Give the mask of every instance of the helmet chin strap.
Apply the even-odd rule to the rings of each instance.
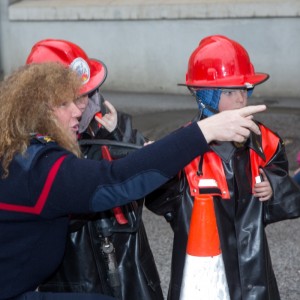
[[[220,113],[219,112],[219,111],[208,105],[203,103],[201,99],[197,96],[197,94],[192,88],[188,87],[188,88],[191,93],[195,98],[199,108],[200,114],[201,112],[200,117],[202,117],[204,109],[206,109],[213,113],[214,114]],[[205,117],[207,117],[206,115]]]
[[[201,98],[200,100],[197,96],[196,98],[198,105],[199,109],[201,112],[201,117],[205,108],[206,109],[213,113],[214,114],[220,113],[219,112],[219,111],[215,109],[210,106],[205,104],[202,101],[201,103]]]

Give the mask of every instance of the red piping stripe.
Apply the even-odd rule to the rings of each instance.
[[[36,206],[31,207],[19,205],[8,204],[4,203],[0,203],[0,209],[3,210],[35,214],[40,214],[45,204],[52,186],[53,182],[62,163],[66,156],[65,154],[64,156],[60,157],[54,164],[50,170],[48,175],[41,193],[35,205]]]

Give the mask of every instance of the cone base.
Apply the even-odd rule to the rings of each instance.
[[[230,300],[228,288],[222,256],[222,254],[210,257],[202,257],[187,255],[186,258],[180,297],[180,300]]]

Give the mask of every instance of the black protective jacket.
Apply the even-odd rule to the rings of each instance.
[[[144,198],[121,207],[118,211],[112,210],[91,215],[73,216],[63,262],[55,274],[38,289],[42,291],[101,293],[125,300],[158,300],[163,299],[159,276],[150,247],[142,219],[142,214]],[[135,148],[134,145],[141,147],[146,139],[137,131],[132,128],[131,116],[118,112],[118,125],[116,130],[109,134],[104,128],[98,128],[98,123],[93,120],[81,135],[80,141],[85,158],[99,160],[103,159],[101,148],[108,140],[108,149],[113,160],[124,156]],[[120,224],[123,220],[127,224]]]
[[[197,193],[209,193],[214,195],[214,203],[225,269],[231,300],[276,300],[280,298],[276,281],[272,267],[265,231],[265,226],[273,222],[300,216],[300,193],[299,188],[288,175],[288,163],[283,143],[278,136],[265,127],[261,127],[263,131],[262,138],[253,134],[244,145],[234,145],[228,142],[211,145],[212,152],[205,153],[204,158],[211,153],[218,159],[208,164],[205,159],[197,158],[196,168],[189,165],[179,174],[179,178],[175,178],[146,198],[146,206],[155,213],[165,216],[166,220],[171,224],[174,234],[171,274],[168,299],[173,300],[179,299],[184,266],[190,218],[193,206],[193,190]],[[261,202],[252,195],[253,181],[258,171],[258,166],[263,168],[271,184],[273,191],[273,197],[269,201]],[[202,177],[206,178],[212,174],[218,180],[222,174],[228,193],[228,197],[222,189],[212,191],[193,189],[190,178],[194,177],[197,184]],[[273,153],[269,148],[269,143],[273,143]],[[212,171],[209,175],[205,174],[209,169]]]

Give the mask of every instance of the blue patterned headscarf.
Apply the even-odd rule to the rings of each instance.
[[[221,89],[201,89],[196,91],[196,99],[198,106],[199,110],[201,111],[204,116],[208,117],[214,115],[214,114],[219,112],[218,108],[219,106],[220,98],[222,91]],[[248,89],[247,94],[248,98],[252,95],[253,91],[253,89]]]

